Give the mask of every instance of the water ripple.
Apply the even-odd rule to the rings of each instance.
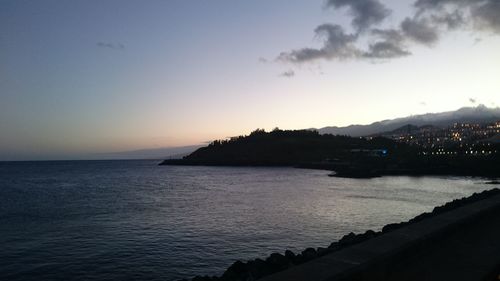
[[[208,274],[221,274],[224,269],[237,259],[250,259],[267,256],[271,252],[325,246],[351,231],[359,232],[369,229],[379,229],[385,224],[405,220],[452,199],[490,188],[479,179],[438,177],[386,177],[369,180],[344,179],[327,177],[328,172],[285,168],[172,167],[159,167],[155,161],[109,161],[77,162],[50,162],[0,163],[0,245],[2,252],[0,263],[0,280],[173,280]]]

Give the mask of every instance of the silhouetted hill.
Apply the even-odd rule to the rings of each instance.
[[[304,130],[291,131],[275,130],[269,133],[262,130],[257,130],[246,136],[235,137],[228,140],[218,140],[205,147],[200,148],[181,159],[170,159],[162,161],[161,165],[196,165],[219,166],[288,166],[332,170],[336,172],[335,176],[363,178],[385,175],[455,175],[478,176],[500,176],[500,172],[498,168],[500,164],[500,146],[493,144],[476,144],[474,155],[466,153],[461,146],[446,148],[450,150],[445,153],[443,149],[434,152],[422,150],[419,146],[394,141],[385,137],[362,138],[356,138],[345,136],[323,135],[316,131]],[[399,130],[410,130],[416,128],[412,126],[405,126]]]
[[[432,125],[438,127],[446,127],[451,125],[454,123],[463,123],[467,122],[474,123],[485,123],[500,120],[500,108],[489,108],[483,105],[480,105],[476,107],[465,107],[455,111],[436,113],[431,113],[376,122],[368,125],[352,125],[345,127],[325,127],[317,130],[321,134],[347,135],[355,137],[364,136],[368,136],[392,131],[409,124],[416,126]]]
[[[180,160],[166,160],[163,164],[208,165],[266,165],[270,166],[277,165],[297,165],[303,163],[309,163],[335,159],[346,159],[353,156],[352,150],[385,150],[389,156],[396,150],[400,153],[407,151],[406,146],[385,138],[374,138],[369,140],[344,136],[322,135],[315,131],[303,130],[290,131],[278,130],[267,132],[259,129],[246,136],[242,136],[222,141],[215,141],[206,147],[201,148]]]
[[[416,132],[420,130],[420,127],[409,124],[404,126],[403,126],[394,130],[387,132],[378,133],[372,136],[386,136],[404,134],[410,134]],[[434,127],[432,126],[424,126],[427,127]]]

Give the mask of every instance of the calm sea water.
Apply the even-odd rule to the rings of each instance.
[[[0,163],[0,280],[173,280],[207,274],[219,274],[234,261],[265,257],[273,252],[282,252],[286,249],[301,250],[310,247],[326,246],[350,232],[363,232],[369,229],[378,230],[387,223],[404,221],[445,202],[491,188],[480,179],[443,177],[386,177],[374,179],[344,179],[327,177],[328,172],[287,168],[178,167],[170,166],[157,166],[157,161],[70,161],[66,162],[36,162]]]

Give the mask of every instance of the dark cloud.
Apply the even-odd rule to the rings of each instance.
[[[280,74],[279,76],[287,78],[291,78],[291,77],[295,76],[295,72],[293,70],[290,70],[286,71]]]
[[[482,5],[474,7],[471,12],[471,16],[472,16],[477,27],[481,29],[485,29],[491,31],[495,33],[500,33],[500,0],[490,0]]]
[[[390,41],[399,42],[404,41],[404,37],[400,30],[394,29],[372,29],[371,32],[373,35],[384,39]]]
[[[123,44],[119,43],[100,42],[99,42],[96,45],[101,48],[106,48],[116,50],[121,50],[125,49],[125,46]]]
[[[433,45],[438,41],[439,37],[438,31],[425,19],[415,19],[406,18],[401,24],[401,28],[404,34],[410,39],[418,43],[429,45]]]
[[[384,5],[377,0],[327,0],[327,7],[332,7],[336,9],[347,7],[349,11],[353,18],[352,20],[352,24],[358,31],[358,32],[366,30],[370,28],[374,25],[380,24],[381,22],[391,14],[391,10],[387,9]]]
[[[369,45],[368,51],[363,54],[364,57],[369,58],[383,59],[396,58],[410,55],[411,53],[400,46],[399,44],[387,41],[380,41]]]
[[[448,22],[454,24],[459,23],[462,25],[467,22],[471,24],[473,29],[486,30],[496,33],[500,33],[500,1],[496,0],[418,0],[413,4],[418,10],[418,15],[436,14],[442,18],[447,16]]]
[[[379,39],[375,43],[369,44],[368,49],[363,55],[364,57],[369,58],[373,58],[386,59],[407,56],[411,54],[406,48],[405,43],[405,38],[399,30],[391,29],[386,30],[378,29],[373,29],[372,34]]]
[[[326,6],[335,9],[347,8],[352,18],[352,24],[355,29],[355,34],[347,34],[342,26],[334,24],[324,24],[317,27],[315,33],[325,39],[321,48],[304,48],[281,53],[277,60],[295,63],[301,63],[321,59],[331,60],[354,59],[387,59],[398,58],[411,55],[411,47],[416,44],[420,44],[431,47],[437,44],[444,33],[456,30],[485,31],[500,35],[500,0],[416,0],[413,5],[415,9],[413,13],[409,15],[395,27],[384,29],[373,29],[374,26],[381,23],[390,15],[391,11],[378,0],[326,0]]]
[[[418,0],[414,2],[414,6],[419,9],[419,12],[432,11],[441,10],[445,10],[446,6],[450,6],[466,7],[471,5],[475,5],[482,2],[485,2],[485,0]],[[497,0],[492,0],[495,1]]]
[[[300,63],[320,59],[342,59],[351,58],[359,56],[360,52],[354,45],[357,39],[357,36],[353,34],[346,34],[340,25],[324,24],[317,27],[315,30],[317,36],[324,38],[323,46],[320,48],[304,48],[288,52],[284,52],[279,55],[278,60]]]
[[[461,11],[457,10],[454,11],[449,13],[442,13],[438,15],[432,15],[431,18],[432,22],[436,25],[443,25],[449,30],[455,30],[461,27],[465,24],[466,21],[464,15]]]
[[[386,59],[407,56],[411,54],[406,48],[404,35],[398,30],[391,29],[387,30],[377,29],[372,30],[371,33],[377,39],[367,47],[366,51],[355,46],[358,39],[358,35],[352,34],[346,34],[341,26],[325,24],[320,26],[315,30],[316,34],[325,37],[323,47],[319,48],[305,48],[279,54],[278,60],[296,63],[301,63],[321,59],[333,60],[334,59],[340,60],[347,59],[361,59],[365,58],[372,59]]]

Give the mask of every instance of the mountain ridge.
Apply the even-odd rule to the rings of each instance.
[[[311,129],[317,131],[321,134],[346,135],[356,137],[367,136],[395,130],[406,125],[420,126],[431,125],[438,127],[446,127],[458,122],[476,122],[480,123],[500,120],[500,107],[493,108],[489,108],[482,104],[475,107],[463,107],[457,110],[437,113],[429,113],[379,121],[366,125],[351,125],[343,127],[333,126],[329,126],[318,129]]]

